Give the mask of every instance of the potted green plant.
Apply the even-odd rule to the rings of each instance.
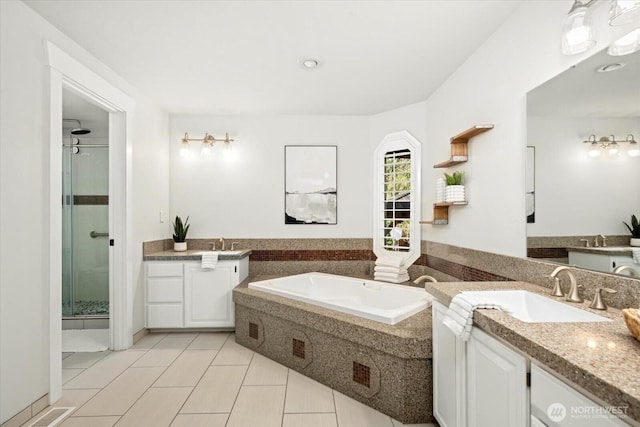
[[[631,225],[623,221],[624,225],[630,230],[632,236],[630,240],[630,246],[640,246],[640,223],[637,218],[635,214],[631,216]]]
[[[189,217],[183,222],[180,216],[176,216],[175,221],[173,224],[174,232],[173,236],[174,244],[174,251],[186,251],[187,249],[186,236],[190,226],[188,223]]]
[[[456,171],[451,174],[444,173],[443,176],[446,184],[445,193],[445,202],[465,202],[465,189],[463,183],[464,172]]]

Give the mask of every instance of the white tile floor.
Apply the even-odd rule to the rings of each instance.
[[[232,333],[178,333],[173,334],[150,334],[144,337],[129,350],[121,352],[83,353],[63,354],[63,398],[53,406],[73,406],[77,409],[59,425],[63,427],[107,427],[111,426],[158,427],[166,426],[179,427],[270,427],[397,427],[403,424],[344,395],[237,344]],[[48,408],[25,425],[30,424],[50,408]]]

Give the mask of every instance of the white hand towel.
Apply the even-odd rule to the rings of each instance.
[[[484,309],[496,309],[500,310],[504,309],[500,305],[493,303],[489,298],[483,298],[473,295],[466,294],[463,292],[454,297],[442,322],[457,335],[461,337],[463,341],[467,341],[470,335],[473,323],[473,314],[474,310],[479,308]]]
[[[633,248],[631,250],[634,263],[639,264],[640,264],[640,248]]]
[[[399,267],[399,268],[395,267],[383,266],[375,266],[374,268],[374,272],[387,273],[401,274],[405,274],[407,273],[407,269],[403,267]]]
[[[202,255],[202,259],[201,268],[204,270],[211,270],[216,268],[218,260],[218,252],[203,252]]]
[[[394,267],[403,267],[405,262],[403,257],[394,257],[390,256],[388,257],[381,257],[377,258],[375,263],[376,265]]]
[[[410,280],[409,274],[380,273],[374,273],[374,280],[385,281],[395,283],[401,283]]]

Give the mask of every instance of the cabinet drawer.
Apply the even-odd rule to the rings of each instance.
[[[531,414],[548,425],[563,427],[611,427],[628,425],[618,418],[609,414],[598,404],[547,372],[532,364],[531,369]]]
[[[179,328],[183,327],[183,308],[182,304],[147,304],[147,328]]]
[[[147,277],[161,277],[176,276],[182,277],[183,273],[183,264],[180,262],[163,262],[159,263],[147,263]]]
[[[155,278],[153,279],[147,279],[147,302],[183,302],[183,278]]]

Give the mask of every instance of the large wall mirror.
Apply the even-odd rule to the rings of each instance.
[[[631,143],[640,139],[640,52],[625,56],[611,57],[605,50],[587,59],[527,93],[527,146],[536,148],[527,150],[533,157],[527,161],[529,178],[534,177],[533,194],[526,194],[528,208],[527,234],[528,256],[605,272],[640,277],[640,264],[633,262],[630,234],[622,221],[629,223],[632,213],[640,217],[640,156],[633,156],[640,143]]]

